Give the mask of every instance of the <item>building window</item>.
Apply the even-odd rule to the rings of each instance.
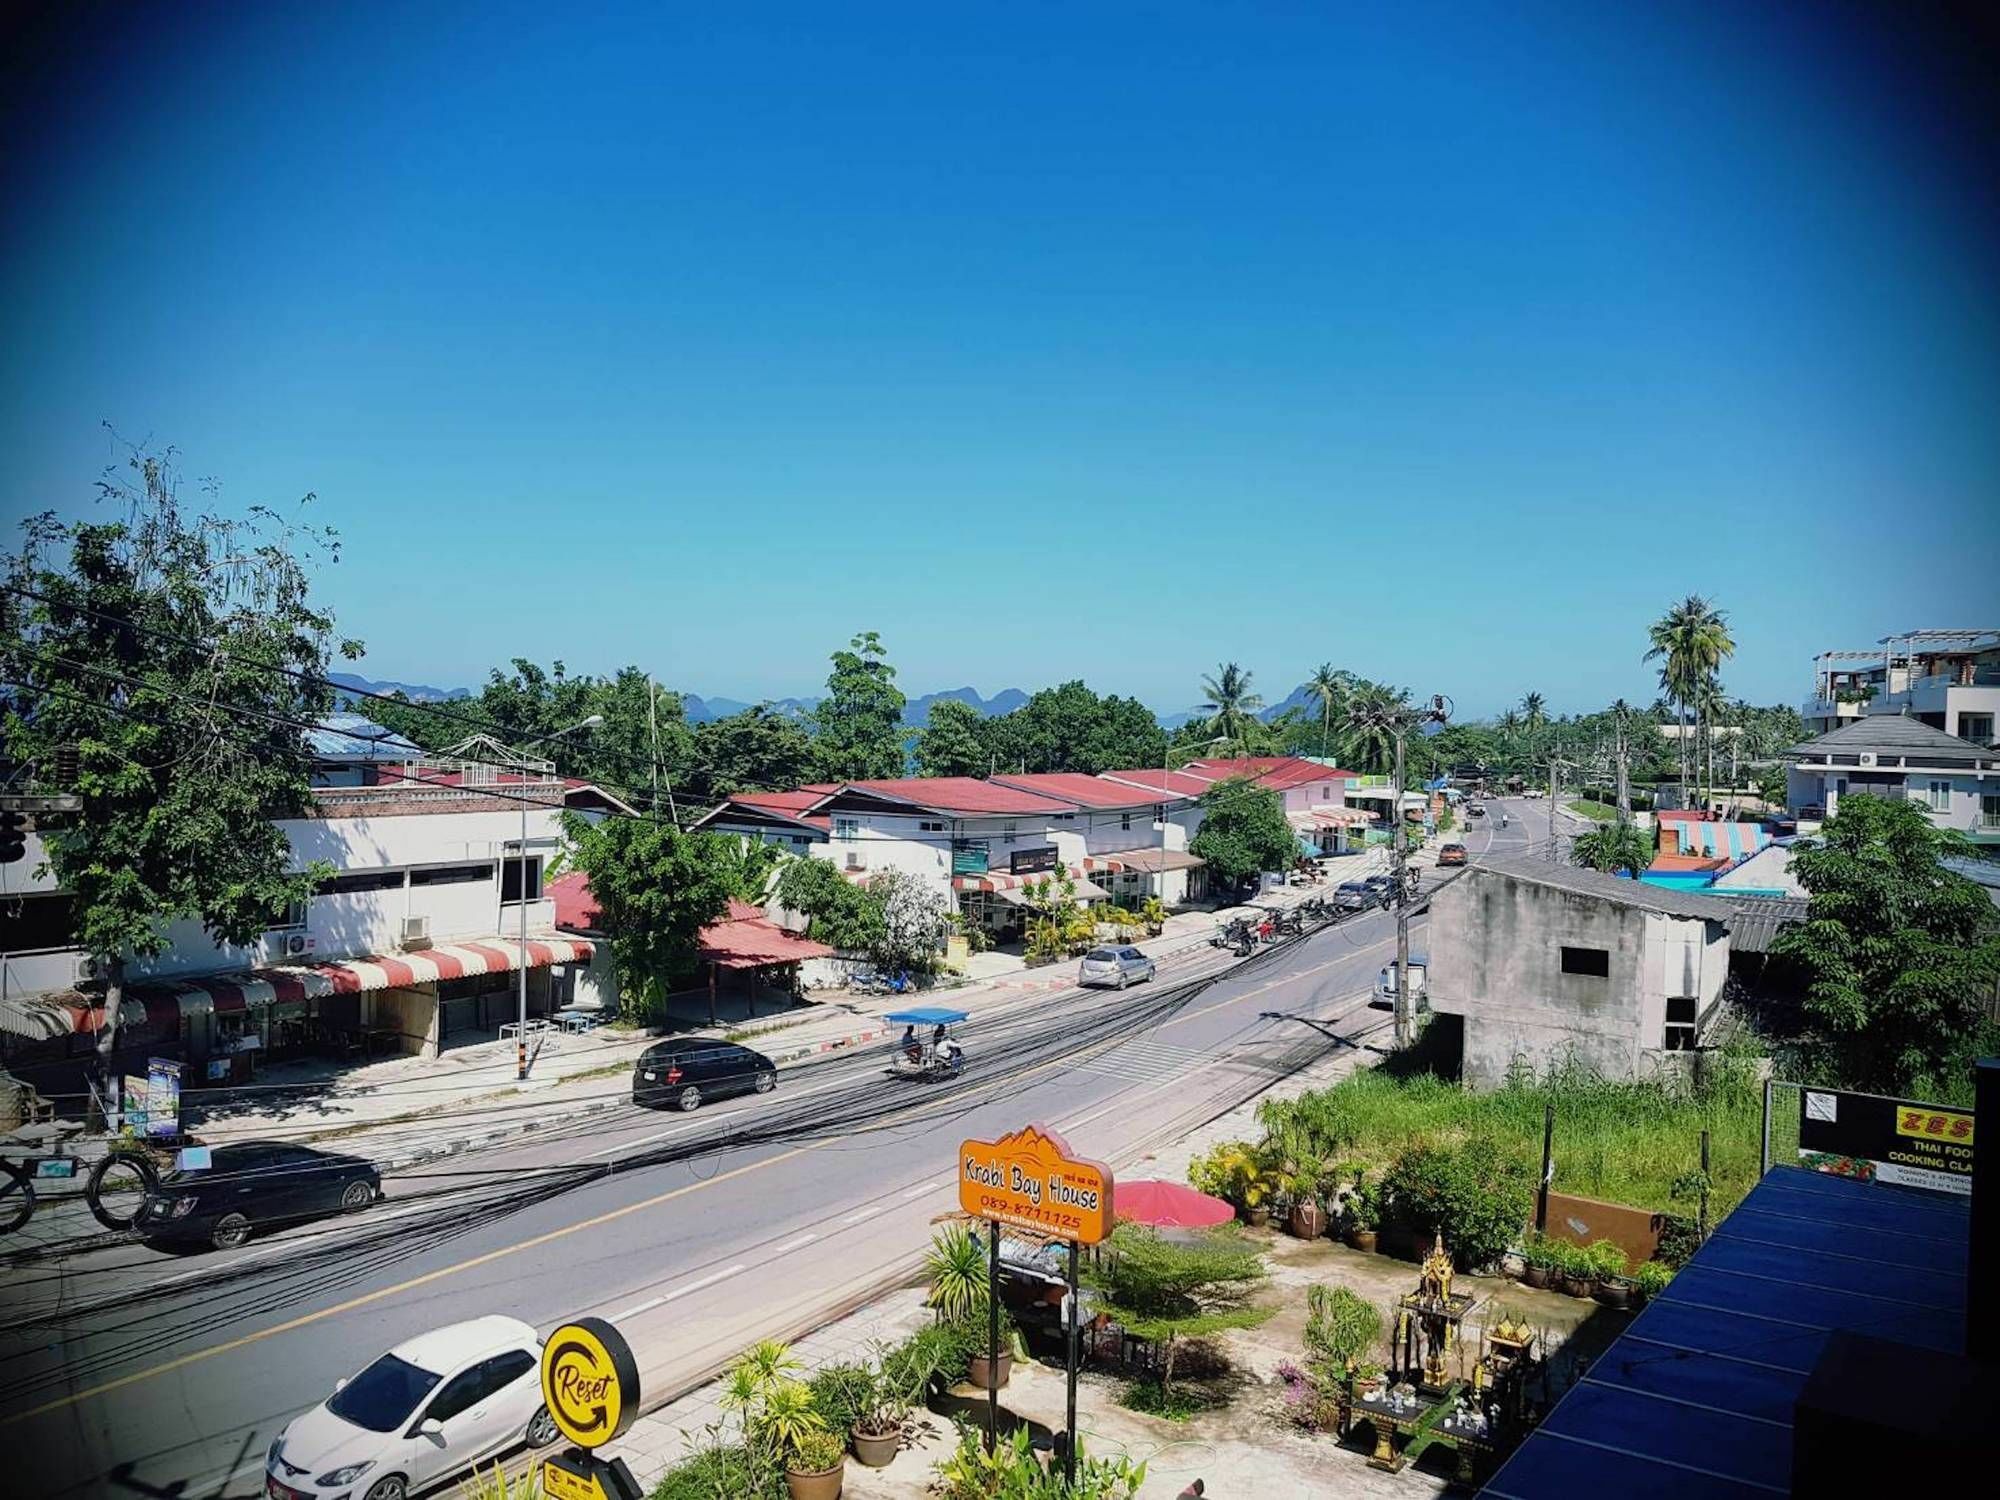
[[[810,836],[792,835],[790,841],[795,848],[802,849],[808,849],[812,841]]]
[[[943,832],[945,824],[940,821],[919,821],[919,831],[928,833]]]
[[[1121,831],[1130,831],[1132,824],[1132,818],[1130,813],[1121,814]]]
[[[307,924],[307,901],[299,900],[275,912],[273,918],[267,925],[267,932],[290,932],[305,931]]]
[[[336,876],[319,885],[315,890],[315,895],[338,896],[402,889],[406,875],[402,870],[386,871],[377,870]],[[475,872],[472,878],[484,880],[490,878],[491,870],[488,864],[468,867]],[[432,872],[415,872],[419,875],[427,875]]]
[[[1695,1049],[1697,1001],[1694,997],[1670,997],[1666,1003],[1666,1022],[1664,1030],[1664,1049],[1670,1051],[1690,1051]]]
[[[1609,978],[1609,950],[1600,948],[1576,947],[1565,945],[1561,947],[1561,973],[1568,975]]]
[[[1927,801],[1930,811],[1939,813],[1948,812],[1950,806],[1951,784],[1948,780],[1930,780],[1927,787]]]
[[[1973,714],[1961,713],[1958,717],[1958,737],[1983,745],[1990,745],[1994,738],[1994,715],[1989,713]]]
[[[1015,822],[1011,821],[1007,821],[1003,825],[1002,831],[1004,836],[1010,840],[1015,836],[1017,826]]]
[[[522,861],[518,858],[503,860],[501,884],[501,900],[503,904],[519,902],[522,898]],[[541,856],[531,856],[526,860],[528,900],[540,900],[543,862]]]
[[[1981,827],[1987,829],[2000,829],[2000,794],[1984,793],[1981,797]]]
[[[488,882],[492,877],[492,867],[486,863],[417,869],[410,872],[409,881],[412,886],[426,886]],[[374,889],[389,889],[401,884],[401,875],[390,876],[386,884],[365,888]],[[519,859],[501,861],[513,869],[517,882]],[[531,866],[538,868],[540,863],[538,858],[531,860]]]
[[[833,837],[844,842],[859,839],[860,827],[858,819],[850,817],[836,817],[833,821]]]
[[[77,899],[69,893],[6,898],[0,901],[0,952],[21,953],[73,947],[77,945],[79,913]],[[87,1036],[93,1050],[96,1044],[94,1036]]]

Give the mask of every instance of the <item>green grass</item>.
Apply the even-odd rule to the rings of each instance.
[[[1530,1162],[1539,1161],[1545,1103],[1555,1103],[1554,1153],[1556,1190],[1652,1210],[1693,1214],[1694,1204],[1675,1201],[1670,1190],[1677,1179],[1700,1168],[1700,1131],[1711,1132],[1711,1222],[1734,1205],[1756,1180],[1760,1157],[1761,1091],[1748,1069],[1723,1069],[1729,1079],[1706,1089],[1648,1083],[1612,1083],[1575,1073],[1536,1080],[1519,1078],[1495,1092],[1476,1093],[1430,1074],[1398,1079],[1376,1069],[1359,1072],[1329,1089],[1264,1104],[1258,1113],[1274,1134],[1296,1127],[1328,1161],[1356,1160],[1380,1171],[1411,1145],[1481,1137],[1494,1140]]]
[[[1186,1422],[1205,1411],[1228,1405],[1227,1398],[1196,1384],[1182,1383],[1165,1392],[1157,1379],[1141,1379],[1129,1382],[1118,1397],[1118,1404],[1129,1410],[1175,1422]]]
[[[1570,810],[1601,823],[1614,822],[1618,815],[1616,807],[1598,801],[1586,799],[1568,801],[1565,806]]]

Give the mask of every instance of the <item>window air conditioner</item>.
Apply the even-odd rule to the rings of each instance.
[[[79,984],[94,983],[103,977],[102,966],[96,956],[82,955],[77,958],[75,968],[75,982]]]
[[[405,949],[429,947],[430,941],[429,916],[414,916],[403,918],[401,944]]]
[[[316,947],[316,941],[312,936],[302,933],[294,933],[284,936],[284,955],[289,958],[305,957],[313,953]]]
[[[1863,767],[1874,767],[1877,763],[1877,757],[1875,753],[1869,752],[1859,752],[1857,757],[1859,765]]]

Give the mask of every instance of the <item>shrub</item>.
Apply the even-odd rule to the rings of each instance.
[[[1701,1241],[1696,1220],[1690,1216],[1668,1213],[1660,1216],[1662,1226],[1654,1257],[1672,1269],[1678,1269],[1699,1249]]]
[[[1552,1240],[1545,1235],[1531,1232],[1523,1239],[1521,1251],[1524,1263],[1528,1266],[1550,1271],[1559,1270],[1561,1263],[1561,1242]]]
[[[1635,1286],[1648,1298],[1657,1295],[1673,1278],[1675,1270],[1658,1260],[1649,1260],[1640,1264],[1634,1271],[1633,1278]]]
[[[1303,1337],[1309,1366],[1317,1379],[1327,1386],[1344,1377],[1349,1366],[1361,1365],[1383,1335],[1382,1317],[1375,1305],[1348,1288],[1314,1284],[1308,1290],[1309,1313]]]
[[[984,1311],[989,1294],[988,1277],[988,1253],[971,1230],[962,1224],[951,1224],[935,1233],[923,1266],[931,1285],[926,1303],[945,1321],[967,1318]]]
[[[1593,1275],[1601,1279],[1624,1277],[1629,1269],[1629,1260],[1625,1251],[1613,1241],[1604,1238],[1585,1247],[1584,1253]]]
[[[1402,1153],[1384,1176],[1382,1190],[1389,1219],[1426,1239],[1441,1233],[1459,1266],[1478,1267],[1494,1263],[1516,1239],[1533,1205],[1533,1173],[1524,1161],[1501,1152],[1489,1141],[1475,1139],[1449,1146],[1420,1145]]]
[[[814,1374],[808,1382],[813,1407],[831,1431],[847,1434],[876,1405],[878,1380],[874,1372],[864,1365],[844,1363],[826,1366]]]
[[[741,1446],[712,1446],[700,1449],[667,1470],[650,1493],[650,1500],[776,1500],[785,1493],[782,1476],[766,1465],[754,1464]]]
[[[1075,1488],[1065,1488],[1060,1466],[1044,1467],[1033,1451],[1027,1427],[1018,1427],[988,1455],[978,1428],[960,1424],[959,1447],[936,1466],[933,1492],[943,1500],[1132,1500],[1146,1478],[1146,1466],[1122,1457],[1108,1460],[1092,1457],[1078,1445]]]
[[[786,1467],[791,1471],[803,1474],[819,1474],[838,1467],[843,1461],[845,1453],[845,1440],[834,1432],[821,1428],[803,1433],[787,1454]]]

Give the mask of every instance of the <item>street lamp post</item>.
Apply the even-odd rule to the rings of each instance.
[[[518,908],[517,1056],[517,1083],[526,1081],[529,1070],[527,1043],[527,979],[529,964],[528,939],[528,835],[527,820],[528,802],[525,795],[526,767],[524,761],[521,780],[519,857]],[[580,730],[596,727],[603,722],[602,715],[593,714],[573,726],[523,742],[521,749],[548,742]]]

